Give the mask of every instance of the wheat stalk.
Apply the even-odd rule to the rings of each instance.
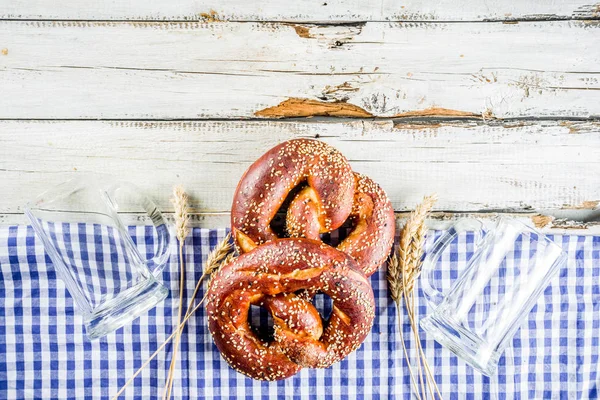
[[[177,334],[182,330],[186,323],[193,313],[199,309],[203,302],[198,303],[183,320],[182,322],[177,328],[155,351],[142,365],[128,380],[121,388],[113,397],[112,400],[117,400],[129,385],[158,354],[173,338]]]
[[[176,329],[155,351],[127,381],[115,395],[111,400],[117,400],[130,384],[173,338],[180,333],[191,316],[199,309],[206,299],[206,295],[192,308],[195,298],[204,278],[208,276],[212,277],[221,267],[229,262],[233,259],[232,246],[230,243],[230,235],[228,234],[211,252],[207,258],[203,273],[198,282],[187,309],[185,317],[181,322]]]
[[[222,241],[218,243],[208,256],[205,265],[202,275],[198,281],[194,291],[192,295],[191,300],[186,313],[189,312],[195,298],[203,281],[207,276],[211,277],[208,286],[209,287],[215,272],[216,272],[224,265],[228,263],[233,257],[232,251],[233,247],[230,242],[231,234],[229,233]]]
[[[402,298],[401,279],[401,269],[398,257],[395,252],[390,258],[388,262],[387,278],[389,290],[390,290],[392,299],[396,302],[397,306],[399,321],[401,317],[400,302]],[[411,380],[415,388],[416,388],[415,393],[418,399],[418,400],[422,400],[419,394],[418,385],[415,379],[414,374],[408,354],[402,331],[402,327],[400,327],[400,337],[405,359],[408,367]]]
[[[181,246],[190,232],[190,215],[189,198],[182,186],[176,186],[173,190],[173,199],[171,200],[174,205],[175,213],[176,236]]]
[[[425,219],[430,213],[437,199],[435,195],[426,196],[410,215],[400,235],[400,239],[398,248],[399,262],[402,272],[400,278],[400,283],[396,294],[404,292],[405,285],[407,292],[412,292],[414,287],[414,283],[421,271],[421,261],[426,232]]]
[[[173,197],[172,202],[174,205],[175,213],[176,236],[179,243],[180,279],[179,292],[180,292],[178,312],[178,326],[182,323],[183,294],[184,290],[185,274],[185,264],[183,252],[185,239],[189,234],[190,230],[189,199],[182,186],[176,186],[173,191]],[[178,330],[175,340],[174,348],[170,365],[167,379],[163,393],[163,399],[170,400],[173,381],[173,377],[181,336],[182,330]]]
[[[434,388],[441,400],[441,395],[429,366],[422,348],[414,315],[414,284],[421,272],[423,249],[426,232],[425,220],[430,213],[437,199],[435,195],[425,197],[410,215],[400,235],[398,250],[389,260],[387,280],[391,296],[396,303],[400,314],[400,304],[403,298],[416,344],[418,354],[417,361],[417,370],[423,396],[425,395],[425,380],[432,396],[435,397]],[[404,355],[408,364],[414,386],[417,388],[417,397],[420,398],[417,384],[412,372],[408,355],[405,349]],[[403,337],[401,336],[403,348],[405,348]],[[421,364],[425,370],[425,378],[422,370]]]
[[[414,287],[414,283],[420,273],[421,259],[423,252],[423,246],[426,232],[426,228],[424,223],[425,219],[431,210],[436,200],[436,196],[427,196],[415,209],[410,215],[404,227],[401,232],[397,254],[393,255],[388,266],[388,284],[393,300],[399,303],[403,296],[405,285],[408,292],[412,291]]]

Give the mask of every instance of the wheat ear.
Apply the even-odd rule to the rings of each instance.
[[[417,357],[417,369],[423,395],[425,395],[424,381],[429,381],[423,378],[423,371],[420,365],[426,360],[422,360],[420,341],[418,333],[418,328],[414,319],[414,304],[411,300],[414,284],[420,273],[421,269],[421,259],[423,252],[423,248],[426,231],[425,220],[429,214],[436,200],[435,196],[426,196],[410,215],[400,235],[400,241],[398,249],[401,274],[400,289],[404,298],[417,348],[417,351],[420,356]],[[430,390],[432,386],[428,385]]]
[[[418,356],[417,361],[417,370],[423,396],[426,396],[424,382],[425,380],[432,396],[435,397],[434,388],[440,398],[442,398],[423,351],[418,334],[418,330],[414,316],[414,284],[421,272],[423,249],[426,232],[425,220],[430,213],[437,199],[435,195],[425,197],[410,215],[401,233],[397,254],[392,257],[388,266],[388,283],[392,298],[400,308],[402,298],[406,307],[413,334],[415,338]],[[423,379],[423,372],[421,364],[425,370],[426,379]],[[418,393],[418,386],[411,374]],[[408,356],[405,351],[405,356],[409,365]]]
[[[413,291],[415,281],[421,272],[421,261],[426,232],[425,220],[430,213],[437,199],[436,195],[431,195],[425,197],[410,215],[400,235],[400,239],[398,248],[399,264],[401,268],[401,278],[395,294],[398,298],[402,297],[405,285],[408,293]]]
[[[189,235],[190,229],[189,198],[182,186],[176,186],[173,191],[173,196],[172,203],[174,204],[175,212],[176,235],[179,245],[179,254],[180,266],[179,270],[180,274],[178,318],[178,326],[182,323],[183,294],[184,290],[185,274],[185,264],[183,251],[185,239]],[[163,393],[163,399],[170,400],[173,381],[174,372],[181,336],[181,331],[179,329],[175,339],[175,343],[167,379]]]
[[[433,398],[434,396],[434,387],[440,398],[439,390],[430,369],[420,342],[417,325],[414,314],[414,284],[421,272],[423,249],[426,232],[425,220],[430,213],[437,199],[434,195],[423,198],[422,204],[419,204],[411,214],[400,237],[399,253],[401,258],[402,275],[403,279],[402,292],[404,298],[417,347],[419,366],[419,376],[422,380],[423,373],[420,364],[422,364],[425,370],[427,386]],[[421,379],[422,391],[424,392],[423,382]]]

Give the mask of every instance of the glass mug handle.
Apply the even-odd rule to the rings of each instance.
[[[152,275],[156,277],[160,274],[166,265],[169,254],[169,249],[170,235],[167,223],[162,214],[154,202],[144,195],[138,187],[129,183],[119,182],[110,186],[106,191],[107,198],[109,202],[115,210],[119,210],[118,194],[125,192],[131,196],[131,203],[141,206],[150,218],[157,233],[157,249],[151,258],[144,260]],[[122,224],[121,220],[117,216],[117,221]],[[123,230],[127,231],[125,226],[122,226]]]
[[[473,230],[480,232],[482,238],[486,235],[483,229],[483,225],[480,221],[471,219],[463,219],[454,224],[449,230],[445,231],[439,239],[434,243],[433,248],[426,256],[423,262],[421,274],[421,287],[428,302],[434,306],[438,306],[444,298],[442,291],[432,285],[432,274],[441,255],[451,242],[461,233],[466,231]],[[481,240],[475,244],[475,251],[481,246]]]

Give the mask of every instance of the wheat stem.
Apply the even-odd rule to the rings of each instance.
[[[195,299],[198,292],[204,279],[215,272],[219,266],[226,263],[231,252],[232,246],[229,242],[230,238],[230,234],[228,234],[212,251],[207,258],[206,265],[202,274],[198,281],[191,298],[186,314],[188,314],[193,304],[193,299]]]
[[[183,329],[181,329],[176,336],[172,358],[169,370],[168,378],[164,390],[164,399],[170,399],[173,384],[174,372],[178,350],[180,344],[181,336]],[[179,250],[180,266],[180,288],[179,286],[180,293],[178,315],[178,321],[180,325],[182,320],[183,296],[185,276],[185,265],[183,255],[183,242],[180,242]]]
[[[432,377],[427,373],[428,369],[428,364],[426,360],[424,352],[421,345],[420,338],[418,332],[418,328],[414,312],[414,303],[415,299],[413,291],[407,292],[405,286],[404,295],[405,302],[407,305],[407,313],[411,322],[411,325],[413,329],[413,333],[416,344],[415,351],[416,349],[418,360],[422,362],[425,373],[422,368],[419,373],[426,375],[425,380],[432,396],[432,398],[436,398],[430,381]],[[423,392],[426,389],[422,388]]]
[[[175,210],[175,214],[176,236],[179,243],[179,270],[180,280],[179,291],[178,324],[181,324],[183,304],[183,298],[185,275],[185,261],[183,257],[183,250],[184,242],[190,231],[189,198],[182,186],[176,186],[173,191],[174,196],[172,200]],[[170,399],[173,381],[174,372],[180,343],[182,330],[179,330],[176,336],[175,343],[166,383],[163,392],[163,399],[166,400]]]
[[[201,302],[199,302],[183,320],[181,324],[177,328],[155,351],[142,365],[129,379],[123,386],[115,396],[113,396],[112,400],[116,400],[125,390],[129,385],[143,370],[158,354],[173,338],[185,325],[188,319],[199,309],[205,299],[203,298]]]
[[[213,274],[224,262],[230,254],[232,247],[230,243],[230,234],[228,234],[222,241],[218,243],[216,247],[209,253],[203,273],[199,279],[192,295],[186,311],[186,316],[188,315],[198,292],[204,279],[209,275]],[[170,380],[167,381],[168,389],[165,388],[166,399],[169,399],[171,393],[173,381],[172,375],[170,375]],[[177,352],[179,343],[176,340],[175,347],[175,353]],[[170,372],[174,367],[173,361],[170,368]],[[180,337],[182,330],[179,330],[178,338]],[[181,302],[180,304],[180,314],[181,312]],[[203,302],[204,298],[200,301]]]
[[[173,338],[185,325],[190,317],[196,312],[206,299],[206,293],[197,305],[193,309],[192,306],[202,281],[206,277],[218,271],[220,267],[228,263],[234,257],[231,253],[232,247],[229,241],[231,235],[227,235],[224,240],[220,242],[208,256],[204,272],[197,284],[186,313],[185,317],[181,323],[177,328],[155,351],[129,379],[111,400],[116,400],[143,370]]]
[[[429,366],[428,362],[426,360],[426,356],[422,347],[418,334],[418,330],[415,330],[415,339],[417,342],[417,348],[420,354],[420,357],[425,361],[423,363],[428,379],[427,378],[428,387],[433,398],[435,399],[434,390],[438,395],[441,400],[442,398],[441,393]],[[413,321],[416,329],[415,305],[414,284],[408,294],[410,298],[411,308],[409,311],[409,316]]]
[[[419,378],[421,386],[421,392],[423,395],[423,397],[426,397],[426,393],[423,380],[423,370],[421,367],[421,361],[419,351],[420,342],[418,334],[418,330],[415,322],[413,312],[414,308],[412,308],[407,289],[407,285],[405,284],[402,289],[404,301],[407,311],[411,326],[411,330],[416,341],[415,346],[417,361],[417,371]]]
[[[428,363],[426,360],[426,356],[420,342],[420,337],[419,339],[418,334],[416,339],[418,342],[418,349],[420,353],[420,357],[424,360],[423,364],[428,378],[427,381],[429,389],[433,399],[435,399],[435,394],[436,392],[441,400],[442,398],[441,393]],[[410,295],[412,306],[412,313],[413,319],[416,319],[414,313],[415,305],[414,307],[415,300],[414,291],[411,291]]]
[[[423,397],[427,398],[426,384],[429,392],[434,400],[436,391],[441,400],[441,395],[424,353],[420,340],[415,314],[414,284],[421,271],[421,261],[426,232],[425,221],[436,201],[436,196],[426,196],[410,215],[401,233],[397,252],[391,258],[388,267],[388,283],[392,297],[399,307],[403,299],[411,325],[413,335],[416,342],[417,370],[418,378],[421,385],[420,390]],[[405,356],[408,362],[408,355],[405,351]],[[416,391],[419,392],[419,386],[417,385]]]
[[[410,377],[414,387],[416,388],[416,393],[415,393],[418,400],[421,400],[421,396],[419,395],[418,384],[414,376],[410,361],[410,358],[407,351],[404,339],[403,329],[401,327],[400,332],[400,337],[403,350],[405,358],[409,371]],[[401,317],[400,309],[401,308],[397,307],[398,311],[398,316],[399,322]],[[400,323],[400,327],[402,326]]]

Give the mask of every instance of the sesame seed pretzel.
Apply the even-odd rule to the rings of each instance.
[[[248,264],[245,258],[266,252],[279,252],[280,265],[274,264],[272,275],[306,274],[317,267],[293,269],[289,263],[296,256],[280,253],[290,243],[297,243],[299,248],[313,247],[311,257],[322,251],[325,255],[317,258],[329,266],[331,256],[343,254],[347,270],[363,287],[368,289],[372,302],[372,290],[364,275],[371,276],[385,261],[393,244],[395,225],[393,209],[384,191],[368,177],[352,172],[347,160],[333,147],[315,140],[299,139],[285,142],[271,149],[249,167],[237,186],[232,207],[232,234],[242,262]],[[254,378],[272,380],[283,379],[294,374],[302,367],[324,368],[342,359],[360,345],[368,333],[374,319],[373,306],[352,303],[356,298],[345,291],[338,292],[327,283],[296,284],[279,291],[271,289],[255,292],[247,297],[242,283],[238,289],[233,271],[222,283],[223,287],[244,291],[244,295],[233,294],[228,304],[221,302],[218,310],[208,309],[221,314],[209,316],[209,325],[218,348],[232,367]],[[273,316],[275,332],[272,343],[261,342],[249,329],[247,320],[250,303],[264,306]],[[288,236],[303,239],[293,240],[279,239],[270,226],[271,222],[292,190],[304,183],[308,184],[293,197],[288,207],[286,218],[286,228]],[[334,301],[333,311],[324,332],[320,315],[311,302],[313,295],[320,291],[329,295]],[[349,218],[352,223],[352,231],[335,249],[322,243],[319,235],[342,227]],[[256,262],[257,275],[260,268],[270,268],[270,261]],[[360,305],[366,314],[353,314],[344,309],[344,304],[353,312]],[[235,260],[227,268],[238,271]]]
[[[349,217],[353,220],[353,228],[350,233],[336,248],[348,254],[355,260],[366,275],[371,276],[385,261],[389,255],[393,244],[395,232],[395,219],[392,205],[382,188],[368,177],[355,172],[356,186],[352,210]],[[304,237],[320,241],[315,196],[314,190],[310,187],[306,187],[292,201],[289,206],[286,218],[286,228],[290,237]]]
[[[395,230],[395,220],[392,206],[383,189],[369,178],[363,175],[355,173],[357,184],[352,211],[350,215],[354,227],[350,234],[336,247],[347,254],[355,260],[362,271],[368,276],[372,275],[386,260],[393,245]],[[314,194],[312,188],[306,187],[289,204],[286,220],[287,233],[293,237],[304,237],[320,241],[318,222],[316,216]],[[313,307],[310,299],[318,292],[314,290],[308,290],[295,295],[277,296],[264,299],[264,306],[275,315],[285,309],[285,305],[301,302],[305,308]],[[293,321],[288,321],[284,312],[280,318],[282,326],[293,324]],[[282,334],[287,331],[281,330]]]
[[[235,193],[231,213],[232,233],[236,246],[240,252],[248,252],[256,246],[277,238],[270,226],[272,220],[290,192],[301,183],[306,182],[312,190],[315,201],[314,208],[319,232],[327,232],[337,229],[346,221],[352,210],[356,183],[349,163],[341,153],[332,147],[320,141],[303,139],[286,141],[271,149],[250,166],[241,179]]]
[[[364,341],[373,324],[375,307],[373,292],[368,280],[350,256],[321,242],[308,239],[275,239],[239,256],[217,272],[207,293],[207,308],[209,329],[220,352],[231,367],[254,379],[269,380],[284,379],[296,373],[303,367],[327,367],[343,358],[358,347]],[[273,342],[267,342],[256,335],[247,321],[250,304],[264,304],[264,299],[276,297],[267,307],[273,314],[275,333]],[[327,326],[324,330],[319,316],[312,304],[292,293],[307,289],[320,291],[330,296],[333,301],[333,310]]]
[[[353,221],[353,230],[337,248],[353,257],[367,276],[372,275],[386,260],[393,244],[395,229],[394,213],[391,203],[382,188],[366,176],[352,172],[346,159],[334,148],[320,141],[303,139],[298,139],[285,142],[273,148],[251,165],[238,184],[234,198],[231,218],[234,241],[240,252],[246,252],[263,243],[278,238],[269,225],[290,192],[305,180],[309,184],[294,197],[288,208],[286,219],[286,229],[290,237],[302,237],[320,240],[319,234],[338,229],[349,217]]]

